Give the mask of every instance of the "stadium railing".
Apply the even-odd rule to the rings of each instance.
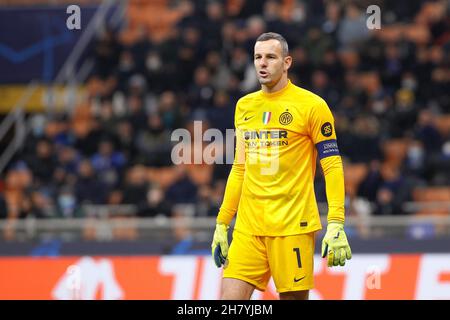
[[[33,217],[22,219],[10,219],[0,220],[0,241],[7,239],[11,240],[28,241],[56,237],[66,241],[92,240],[97,241],[120,240],[156,240],[173,238],[178,231],[186,232],[196,237],[204,239],[210,236],[214,229],[215,223],[215,217],[199,217],[195,215],[195,208],[191,205],[180,205],[177,216],[171,217],[162,216],[150,217],[136,217],[136,207],[132,205],[86,205],[82,208],[85,214],[82,218],[65,217],[37,219]],[[450,236],[450,215],[437,215],[412,214],[408,215],[388,216],[364,215],[346,217],[346,228],[349,237],[356,237],[369,239],[386,237],[401,238],[444,238]],[[407,207],[415,210],[434,205],[429,203],[405,203]],[[322,225],[326,227],[326,215],[321,215]],[[448,210],[450,210],[450,203],[446,203]]]

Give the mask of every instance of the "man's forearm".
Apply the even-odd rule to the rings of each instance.
[[[219,213],[217,217],[217,223],[223,223],[229,225],[231,222],[237,211],[241,195],[243,179],[244,179],[245,165],[236,163],[233,165],[229,175],[225,190],[224,197]]]
[[[345,192],[344,177],[343,166],[342,161],[340,156],[331,156],[321,160],[321,164],[324,174],[326,186],[326,193],[328,205],[328,214],[327,218],[328,222],[336,222],[345,223],[345,210],[344,206],[345,200]]]

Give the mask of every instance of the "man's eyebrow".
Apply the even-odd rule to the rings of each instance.
[[[265,53],[263,54],[259,53],[255,53],[254,56],[259,56],[263,55],[270,56],[277,56],[277,54],[275,53]]]

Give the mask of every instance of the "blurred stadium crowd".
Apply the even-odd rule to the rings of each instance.
[[[449,80],[450,23],[448,1],[278,1],[268,0],[186,1],[155,0],[151,1],[128,1],[125,28],[121,30],[104,29],[91,47],[90,55],[95,58],[95,69],[85,86],[86,98],[84,103],[67,112],[33,114],[30,118],[30,131],[25,145],[9,165],[1,181],[0,218],[49,217],[82,217],[88,215],[81,207],[85,204],[136,204],[136,216],[177,215],[178,204],[189,204],[194,216],[216,216],[231,165],[215,164],[172,165],[170,133],[179,127],[192,130],[193,120],[201,120],[203,128],[232,129],[235,103],[244,94],[259,89],[252,58],[254,40],[265,31],[278,32],[286,37],[294,61],[290,73],[290,81],[323,97],[327,102],[335,117],[339,148],[344,160],[348,215],[378,215],[419,214],[421,210],[406,210],[403,204],[409,201],[421,201],[430,198],[450,202],[450,111]],[[382,26],[381,30],[368,30],[366,7],[372,4],[381,6]],[[326,202],[324,181],[319,168],[316,181],[318,202]],[[441,210],[437,213],[448,213],[448,209]]]

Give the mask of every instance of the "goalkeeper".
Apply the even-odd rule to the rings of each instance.
[[[291,83],[288,77],[288,70],[292,62],[286,41],[281,35],[274,33],[264,33],[256,41],[254,49],[254,63],[261,90],[244,96],[237,102],[235,115],[236,141],[235,159],[228,179],[223,201],[218,216],[212,244],[212,254],[217,267],[223,267],[222,299],[250,299],[255,288],[264,292],[271,275],[281,299],[309,299],[309,290],[314,287],[313,262],[315,243],[315,232],[322,228],[314,192],[314,178],[317,158],[319,158],[325,179],[328,205],[327,231],[322,241],[322,257],[327,258],[328,266],[343,266],[346,260],[351,259],[351,250],[344,231],[344,188],[343,167],[337,144],[333,116],[325,101],[318,96]],[[237,212],[232,244],[228,247],[228,227]]]

